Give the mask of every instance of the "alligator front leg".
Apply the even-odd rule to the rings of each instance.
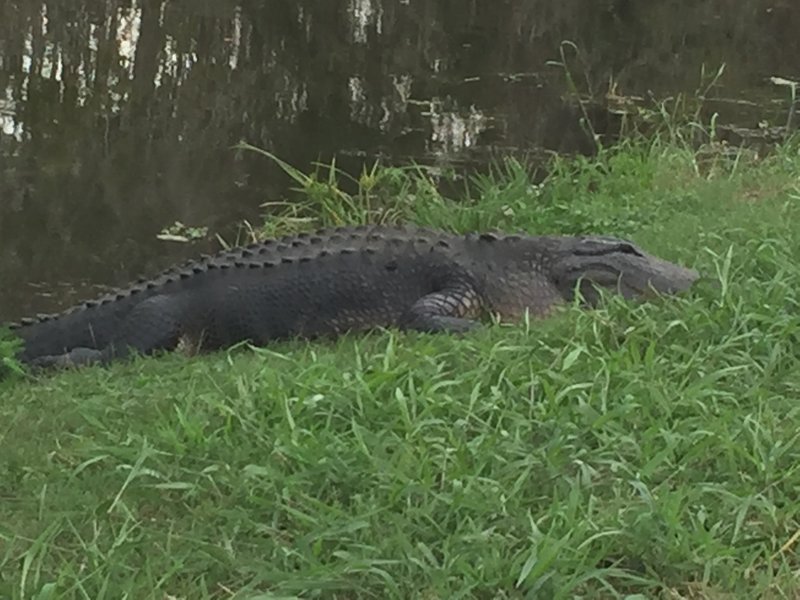
[[[474,319],[479,313],[481,309],[481,302],[478,294],[472,286],[462,283],[426,295],[419,299],[400,320],[399,325],[401,329],[410,329],[432,333],[444,332],[461,333],[474,329],[479,325]]]

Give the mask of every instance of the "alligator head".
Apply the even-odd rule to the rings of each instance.
[[[573,299],[577,287],[586,303],[595,306],[600,298],[599,288],[620,294],[628,299],[649,297],[655,294],[674,294],[689,289],[700,276],[697,271],[662,259],[646,252],[631,242],[623,239],[603,236],[588,236],[561,240],[552,255],[551,276],[565,298]]]

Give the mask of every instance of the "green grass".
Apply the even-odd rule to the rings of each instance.
[[[800,529],[800,403],[798,264],[800,260],[800,152],[790,145],[766,160],[700,162],[692,152],[656,142],[627,144],[592,159],[557,160],[549,177],[537,186],[516,163],[472,181],[463,198],[441,198],[430,178],[393,169],[375,171],[358,194],[349,196],[348,220],[408,218],[453,229],[501,227],[539,232],[599,232],[629,236],[657,254],[695,266],[722,285],[702,284],[688,296],[635,305],[614,299],[597,311],[566,310],[552,320],[491,327],[463,337],[381,332],[318,343],[292,342],[189,359],[176,355],[28,381],[16,378],[0,388],[0,598],[185,599],[350,598],[798,598],[796,538]],[[305,205],[265,228],[290,228],[338,220],[334,180],[308,180]]]

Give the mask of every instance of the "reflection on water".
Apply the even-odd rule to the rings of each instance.
[[[260,203],[283,196],[290,182],[265,159],[229,149],[242,138],[304,169],[318,159],[354,171],[379,156],[389,163],[412,159],[472,169],[495,151],[511,152],[540,148],[563,152],[589,152],[593,146],[580,129],[574,107],[564,100],[563,72],[551,66],[564,39],[574,41],[583,53],[576,74],[594,94],[602,96],[612,78],[623,93],[670,93],[696,89],[702,67],[728,66],[722,96],[754,99],[759,113],[729,113],[744,125],[786,113],[785,91],[771,88],[766,78],[773,75],[796,79],[800,76],[800,6],[791,0],[634,3],[630,1],[516,0],[501,3],[472,0],[266,0],[260,3],[243,0],[74,0],[70,2],[0,0],[0,283],[0,320],[64,305],[84,283],[120,284],[142,272],[151,272],[201,249],[156,240],[155,233],[176,220],[227,232],[241,218],[258,219]],[[597,114],[600,129],[608,114]]]

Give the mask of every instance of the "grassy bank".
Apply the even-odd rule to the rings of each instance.
[[[765,160],[715,157],[656,143],[626,145],[591,160],[558,161],[540,186],[515,164],[472,182],[459,198],[441,198],[428,178],[389,169],[363,176],[360,195],[344,196],[325,179],[301,180],[308,203],[281,222],[282,229],[306,227],[309,215],[321,215],[323,221],[407,218],[452,229],[498,228],[545,232],[597,232],[629,236],[653,252],[694,266],[722,285],[703,284],[686,297],[638,305],[615,301],[593,312],[570,309],[549,321],[490,327],[463,338],[385,332],[345,338],[334,343],[289,343],[186,360],[178,355],[43,379],[5,383],[0,391],[0,597],[5,598],[487,598],[653,598],[798,597],[796,540],[800,531],[800,404],[798,265],[800,261],[800,154],[794,145]]]

